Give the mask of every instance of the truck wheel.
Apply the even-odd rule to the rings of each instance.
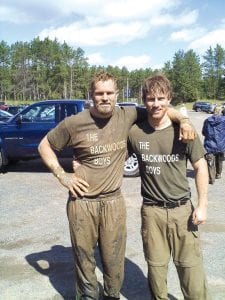
[[[125,161],[124,168],[124,176],[127,177],[135,177],[139,176],[139,167],[137,158],[134,152],[132,155],[128,157],[129,158]]]
[[[6,170],[6,166],[4,162],[4,158],[3,153],[1,148],[0,151],[0,173],[4,173]]]
[[[2,152],[0,148],[0,173],[4,171],[3,158]]]

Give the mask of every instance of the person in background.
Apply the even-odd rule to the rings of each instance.
[[[171,255],[177,271],[184,299],[205,300],[209,298],[206,280],[203,268],[202,255],[198,230],[198,225],[205,223],[207,218],[208,190],[208,173],[207,166],[204,156],[205,151],[198,136],[193,142],[184,143],[178,139],[179,133],[179,127],[168,116],[168,109],[172,96],[172,88],[170,82],[165,76],[159,75],[147,79],[143,86],[142,98],[148,113],[148,118],[141,123],[134,125],[130,131],[128,141],[130,152],[137,154],[141,179],[141,192],[143,199],[143,204],[141,209],[143,250],[148,267],[148,282],[152,300],[168,300],[167,281],[167,272]],[[195,171],[195,180],[198,197],[198,202],[195,208],[192,203],[190,189],[186,174],[187,168],[186,163],[189,159]]]
[[[225,104],[222,108],[222,115],[225,116]]]
[[[179,110],[181,114],[187,117],[188,117],[188,113],[187,108],[185,105],[186,104],[182,104]]]
[[[223,164],[225,148],[225,116],[222,115],[222,108],[218,106],[215,108],[213,116],[208,117],[203,123],[202,134],[204,137],[204,146],[207,152],[205,156],[208,165],[209,177],[209,183],[212,184],[215,182],[215,179],[220,179],[222,175]]]
[[[127,151],[127,139],[129,131],[134,122],[146,119],[146,111],[137,107],[116,107],[118,93],[116,79],[110,74],[103,71],[95,76],[91,83],[91,95],[94,105],[78,114],[64,119],[58,126],[53,129],[44,137],[39,146],[39,152],[43,160],[61,184],[67,188],[70,192],[67,209],[72,246],[75,260],[76,284],[76,299],[99,299],[99,290],[97,278],[95,273],[96,263],[94,254],[97,244],[99,248],[103,270],[104,290],[104,299],[119,299],[124,276],[124,268],[126,237],[126,209],[124,200],[120,189],[122,181],[124,164]],[[73,148],[74,155],[80,163],[74,174],[67,173],[60,164],[54,150],[61,150],[69,146]],[[171,108],[170,117],[177,121],[181,120],[181,127],[183,131],[183,139],[194,139],[195,132],[187,119]]]

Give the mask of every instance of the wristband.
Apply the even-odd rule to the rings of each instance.
[[[65,174],[65,171],[63,170],[61,170],[61,172],[54,174],[56,178],[57,177],[59,180],[61,176],[61,175]]]

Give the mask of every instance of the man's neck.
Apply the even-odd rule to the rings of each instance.
[[[166,128],[172,124],[172,123],[169,117],[168,116],[167,114],[166,116],[165,116],[161,119],[160,120],[158,119],[153,118],[150,116],[148,116],[148,121],[151,126],[156,130],[161,130],[165,128]]]

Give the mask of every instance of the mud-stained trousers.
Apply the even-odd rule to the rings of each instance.
[[[126,237],[126,209],[124,199],[119,190],[110,194],[100,196],[94,199],[87,198],[77,199],[69,198],[67,209],[70,231],[72,245],[75,261],[76,283],[76,299],[95,299],[99,299],[99,289],[97,279],[95,272],[96,264],[94,253],[96,246],[98,245],[102,262],[104,286],[104,295],[106,299],[119,299],[124,276],[124,268]]]
[[[168,300],[167,283],[167,278],[168,266],[171,255],[174,263],[176,267],[184,299],[193,300],[206,300],[210,299],[208,292],[207,284],[203,268],[202,254],[200,246],[199,237],[197,226],[192,224],[191,219],[193,208],[190,200],[184,205],[173,208],[165,208],[157,206],[143,205],[141,210],[142,218],[142,237],[145,256],[148,266],[148,279],[150,291],[153,300]]]

